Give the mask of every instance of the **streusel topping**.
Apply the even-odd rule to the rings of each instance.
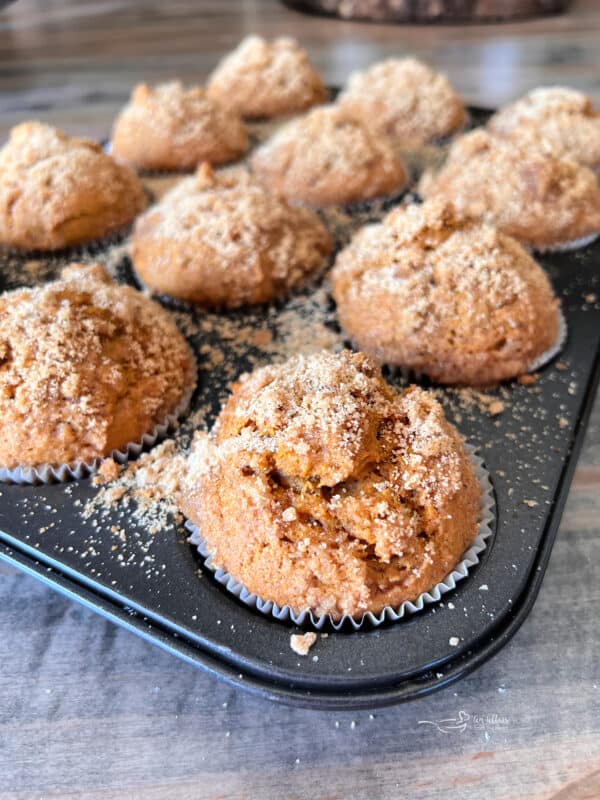
[[[319,75],[310,62],[307,54],[293,38],[282,37],[269,42],[258,36],[249,36],[240,43],[237,48],[223,59],[213,72],[207,84],[207,90],[210,96],[220,101],[246,118],[258,118],[278,116],[302,111],[327,99],[328,93]]]
[[[175,410],[187,390],[192,389],[193,363],[189,348],[168,313],[133,288],[113,284],[101,266],[74,265],[64,271],[61,279],[32,289],[20,289],[0,296],[0,464],[7,467],[45,463],[59,464],[103,456],[148,432]]]

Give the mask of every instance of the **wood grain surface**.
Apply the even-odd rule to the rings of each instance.
[[[425,798],[568,800],[600,799],[600,541],[600,406],[597,402],[550,565],[535,609],[511,643],[487,665],[455,686],[426,699],[382,711],[341,713],[303,711],[270,704],[231,689],[7,567],[0,567],[0,800],[34,798],[177,800],[204,798],[313,800]],[[496,105],[539,83],[567,83],[590,92],[600,103],[600,3],[575,2],[569,15],[522,23],[487,27],[407,28],[342,22],[303,16],[271,0],[139,2],[124,1],[52,2],[21,0],[0,13],[0,140],[15,122],[40,117],[72,131],[103,137],[134,81],[179,76],[186,80],[201,80],[218,57],[244,34],[256,31],[266,35],[293,33],[303,41],[330,83],[340,83],[351,69],[392,53],[414,52],[445,70],[471,102]],[[457,717],[467,715],[465,729],[446,733],[429,723]]]

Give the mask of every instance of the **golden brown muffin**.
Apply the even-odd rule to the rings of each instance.
[[[525,373],[536,359],[555,345],[559,332],[558,303],[545,272],[515,240],[486,225],[458,220],[451,206],[435,201],[394,210],[381,224],[363,228],[337,258],[332,274],[333,294],[342,326],[357,345],[380,362],[398,365],[425,374],[437,382],[450,384],[489,385]]]
[[[315,207],[350,204],[398,193],[407,183],[407,174],[403,165],[394,153],[391,144],[346,110],[335,105],[315,109],[302,117],[287,123],[255,152],[251,161],[252,167],[257,176],[275,191],[290,200],[302,202]]]
[[[257,36],[249,36],[219,63],[209,79],[207,86],[208,95],[247,119],[270,118],[302,111],[327,100],[328,93],[318,73],[310,62],[307,54],[293,38],[282,37],[269,42]]]
[[[595,169],[600,169],[600,114],[594,110],[591,98],[575,90],[561,87],[540,87],[530,92],[520,99],[497,112],[489,121],[488,127],[494,134],[510,137],[526,128],[553,143],[561,151],[583,165]]]
[[[554,248],[600,232],[600,187],[593,172],[558,152],[552,144],[524,132],[508,140],[479,129],[461,137],[452,146],[447,160],[437,175],[426,174],[421,181],[419,192],[427,198],[439,198],[452,202],[459,214],[488,222],[523,243],[541,250]]]
[[[146,197],[142,184],[130,168],[119,164],[102,151],[101,147],[92,141],[68,136],[56,128],[36,122],[26,122],[12,129],[9,141],[0,152],[0,246],[23,250],[57,250],[102,239],[125,229],[146,206]]]
[[[436,72],[421,62],[412,58],[391,59],[375,64],[365,71],[353,73],[337,102],[367,120],[381,132],[389,136],[399,147],[409,149],[448,135],[462,128],[466,119],[464,103],[452,87],[445,75]]]
[[[189,348],[168,313],[133,288],[113,284],[101,266],[74,265],[63,272],[61,279],[36,288],[21,289],[0,295],[0,464],[4,467],[50,465],[94,460],[139,439],[176,410],[193,382],[194,367]]]
[[[112,137],[112,152],[115,157],[142,170],[192,170],[205,160],[213,164],[223,164],[240,158],[248,149],[249,143],[247,130],[238,116],[208,97],[204,90],[198,87],[187,89],[179,82],[171,82],[151,88],[144,84],[138,85],[132,93],[130,102],[121,112],[115,121]]]
[[[137,221],[132,239],[131,255],[136,271],[147,286],[157,292],[202,305],[233,308],[241,305],[267,302],[286,293],[324,266],[333,246],[328,232],[316,214],[308,209],[293,208],[258,184],[244,168],[238,168],[215,174],[206,163],[195,175],[183,181]]]
[[[191,455],[182,511],[198,526],[215,563],[263,599],[337,619],[346,614],[357,616],[413,600],[439,582],[457,563],[476,534],[481,490],[459,434],[445,418],[441,405],[429,394],[414,386],[400,394],[386,384],[375,364],[366,355],[347,352],[294,357],[283,365],[265,367],[241,378],[221,414],[211,438],[197,437]]]

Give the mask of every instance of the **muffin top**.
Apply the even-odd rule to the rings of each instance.
[[[394,153],[389,141],[375,132],[364,122],[342,107],[324,106],[313,110],[303,117],[288,122],[255,152],[251,161],[252,167],[257,176],[274,190],[288,199],[305,203],[312,206],[345,205],[400,192],[407,182],[406,170]]]
[[[220,62],[210,77],[207,86],[209,96],[219,101],[245,118],[253,119],[274,117],[302,111],[312,106],[326,101],[328,93],[318,73],[310,62],[307,54],[294,39],[284,37],[268,42],[257,36],[248,36],[236,48]]]
[[[0,246],[23,250],[56,250],[97,240],[120,231],[129,225],[146,204],[146,197],[142,184],[130,168],[119,164],[101,150],[100,146],[89,140],[69,136],[55,128],[38,122],[25,122],[12,129],[8,143],[0,151]]]
[[[390,137],[401,147],[410,148],[446,136],[462,127],[466,118],[464,104],[449,82],[446,76],[433,70],[425,64],[413,58],[391,59],[375,64],[365,71],[353,73],[339,98],[338,103],[357,113]]]
[[[518,242],[485,224],[458,219],[452,206],[441,201],[432,201],[395,210],[381,224],[363,228],[339,255],[332,273],[333,293],[342,325],[359,346],[379,361],[402,365],[442,383],[488,385],[524,373],[537,358],[555,345],[559,331],[558,303],[546,274]]]
[[[102,457],[136,440],[175,411],[193,382],[194,366],[188,346],[168,313],[133,288],[114,284],[100,265],[74,265],[64,270],[60,279],[39,287],[21,289],[0,295],[0,465],[7,467],[70,463]]]
[[[112,153],[118,158],[131,164],[139,169],[152,170],[191,170],[203,161],[219,164],[235,160],[245,153],[249,145],[248,133],[237,115],[209,97],[202,88],[196,87],[186,90],[180,82],[170,82],[151,88],[145,84],[140,84],[133,90],[130,102],[121,112],[115,121],[112,137]]]
[[[197,437],[191,454],[183,510],[198,526],[216,563],[258,596],[299,611],[308,608],[317,614],[360,616],[367,611],[378,613],[387,605],[396,606],[433,587],[456,564],[477,531],[480,489],[459,433],[446,421],[442,408],[432,396],[414,386],[400,394],[386,384],[374,363],[366,355],[347,352],[295,357],[282,365],[265,367],[241,378],[221,414],[211,437]]]
[[[553,143],[558,149],[583,165],[596,169],[600,168],[600,114],[595,111],[591,100],[588,96],[572,89],[561,87],[540,87],[530,92],[520,99],[497,112],[490,120],[488,124],[489,129],[497,135],[510,136],[524,128],[528,128]]]
[[[459,214],[486,221],[525,244],[541,249],[550,248],[600,232],[600,187],[593,172],[560,153],[553,144],[526,131],[510,139],[500,138],[483,129],[478,129],[461,137],[452,145],[446,162],[436,175],[426,174],[421,181],[419,192],[427,198],[436,197],[451,201]]]
[[[244,168],[240,167],[214,174],[206,163],[191,177],[184,180],[137,221],[132,239],[131,255],[136,270],[146,285],[155,291],[202,305],[233,308],[245,304],[266,302],[286,293],[324,265],[332,248],[331,238],[317,215],[309,209],[293,208],[259,184]]]

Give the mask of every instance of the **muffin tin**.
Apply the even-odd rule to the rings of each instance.
[[[485,393],[435,389],[449,416],[479,452],[492,476],[497,502],[496,528],[479,564],[443,600],[401,620],[372,629],[328,631],[303,658],[290,649],[290,635],[301,630],[248,608],[217,583],[187,540],[184,526],[173,522],[152,535],[131,509],[113,508],[102,518],[83,519],[82,508],[98,491],[89,479],[40,487],[0,485],[0,557],[155,644],[234,685],[273,700],[310,707],[343,709],[381,706],[417,697],[449,684],[472,671],[501,648],[516,631],[532,607],[548,561],[600,375],[600,241],[578,251],[539,255],[561,299],[568,327],[568,340],[557,360],[543,368],[532,386],[514,382]],[[179,307],[179,321],[196,318],[195,330],[189,337],[197,352],[217,346],[225,359],[208,368],[201,358],[199,387],[191,404],[213,420],[231,377],[252,366],[261,349],[260,342],[250,342],[244,350],[218,334],[218,315],[199,315]],[[306,315],[306,337],[311,335],[312,292],[307,292],[269,309],[225,314],[229,323],[250,328],[258,323],[270,328],[277,343],[278,320],[290,314]],[[0,290],[14,284],[15,265],[0,271]],[[325,326],[335,327],[333,308],[319,310]],[[117,271],[123,280],[135,280],[125,261]],[[125,543],[111,532],[111,526],[127,529]],[[388,379],[399,387],[405,383],[401,377],[388,371]],[[486,114],[472,109],[473,116],[480,118]],[[203,328],[202,318],[214,320]]]

